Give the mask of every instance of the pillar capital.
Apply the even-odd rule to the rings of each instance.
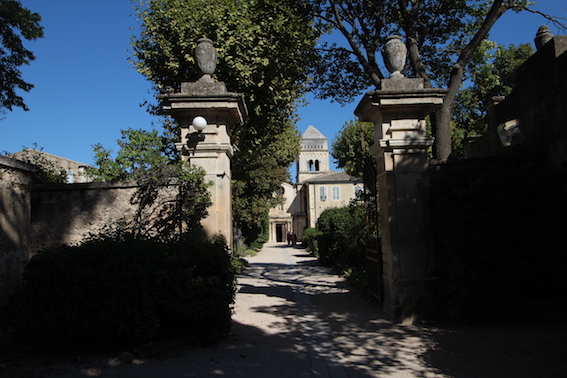
[[[384,115],[395,113],[396,117],[404,116],[419,115],[421,119],[440,107],[447,90],[435,88],[423,88],[423,84],[422,79],[414,79],[398,78],[396,79],[386,79],[382,80],[382,89],[367,92],[355,110],[355,114],[360,121],[369,122],[374,122],[380,117]]]
[[[189,124],[194,117],[199,116],[206,118],[209,123],[219,124],[223,124],[230,128],[243,122],[248,113],[243,94],[239,93],[201,93],[197,92],[187,93],[182,92],[158,95],[163,111],[169,114],[179,123],[181,127],[185,126],[183,121],[189,120]]]

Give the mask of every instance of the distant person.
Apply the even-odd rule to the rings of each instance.
[[[292,245],[294,246],[296,245],[297,237],[296,233],[294,231],[291,235],[291,237]]]
[[[287,245],[290,245],[292,240],[292,235],[288,230],[287,235]]]

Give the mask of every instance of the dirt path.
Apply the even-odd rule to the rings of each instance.
[[[233,319],[234,327],[228,339],[212,348],[163,348],[151,357],[124,361],[111,355],[86,356],[68,355],[49,355],[20,358],[0,362],[1,377],[202,377],[436,377],[567,377],[567,328],[565,324],[545,324],[463,327],[417,327],[396,325],[390,322],[377,305],[369,303],[349,287],[343,280],[317,264],[316,260],[301,249],[272,244],[267,246],[256,256],[249,259],[249,265],[240,278]]]

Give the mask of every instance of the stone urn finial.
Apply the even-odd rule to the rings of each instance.
[[[403,78],[404,76],[401,72],[405,66],[407,55],[407,49],[405,44],[400,36],[397,35],[393,35],[386,38],[386,42],[383,49],[382,53],[385,65],[391,74],[389,78]]]
[[[552,39],[553,39],[554,35],[550,32],[549,28],[547,25],[543,25],[539,27],[535,37],[534,42],[536,46],[536,49],[539,50],[548,42]]]
[[[202,73],[202,75],[199,81],[212,81],[211,75],[215,72],[216,68],[217,58],[218,54],[216,49],[213,44],[212,40],[206,38],[202,38],[197,41],[197,45],[193,52],[194,57],[198,67]]]

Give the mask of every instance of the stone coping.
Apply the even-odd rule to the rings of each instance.
[[[79,183],[56,184],[52,183],[48,184],[37,184],[33,185],[33,191],[69,191],[80,190],[121,189],[136,188],[140,186],[138,182],[134,181],[121,181],[119,182],[101,182]],[[170,183],[162,186],[176,185],[176,179],[172,178]]]
[[[16,159],[10,158],[4,156],[0,156],[0,166],[2,166],[6,167],[23,171],[34,172],[35,172],[35,166]]]

